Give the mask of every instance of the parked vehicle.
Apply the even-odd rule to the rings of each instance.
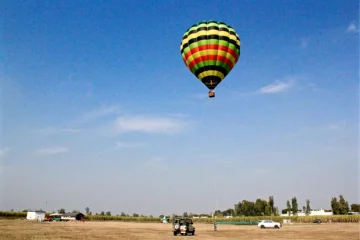
[[[316,219],[312,221],[314,222],[312,223],[316,223],[320,224],[322,222],[321,219]]]
[[[269,228],[275,228],[280,229],[282,226],[282,224],[278,222],[275,222],[271,220],[261,220],[260,222],[259,220],[258,227],[262,228],[260,229]]]
[[[174,236],[175,236],[180,233],[182,235],[188,235],[188,233],[191,233],[193,236],[195,233],[195,228],[191,219],[189,218],[179,217],[181,218],[174,218],[173,221],[173,225],[172,229]]]

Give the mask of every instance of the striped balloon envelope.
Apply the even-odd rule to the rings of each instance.
[[[232,27],[222,22],[214,21],[202,21],[192,26],[184,33],[182,41],[181,40],[180,50],[184,63],[188,68],[205,86],[209,88],[209,97],[215,97],[214,88],[228,75],[238,61],[240,54],[240,39],[238,35]]]

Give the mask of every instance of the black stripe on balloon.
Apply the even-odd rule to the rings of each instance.
[[[184,43],[182,50],[181,48],[181,53],[183,53],[184,49],[190,45],[191,44],[195,42],[203,40],[207,40],[214,39],[227,41],[231,43],[236,47],[239,52],[240,48],[240,47],[235,40],[231,39],[230,40],[227,36],[211,35],[203,35],[190,39],[185,45]]]
[[[216,86],[221,82],[221,78],[220,77],[212,76],[209,76],[205,77],[200,81],[207,86],[210,90],[215,89]],[[212,80],[212,85],[211,83]]]
[[[204,66],[206,67],[202,67],[198,68],[195,72],[195,74],[198,78],[198,75],[205,71],[211,70],[215,70],[221,72],[224,76],[225,77],[228,73],[226,69],[220,66]]]

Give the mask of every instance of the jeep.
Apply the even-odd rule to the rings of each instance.
[[[182,217],[178,218],[174,218],[172,224],[172,229],[174,236],[175,236],[180,233],[182,235],[188,235],[188,233],[191,233],[193,236],[195,233],[195,228],[191,219],[189,218]]]

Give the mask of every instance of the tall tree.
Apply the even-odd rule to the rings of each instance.
[[[261,216],[265,215],[265,208],[267,204],[266,200],[263,200],[259,198],[257,199],[256,200],[255,204],[256,214],[257,216]]]
[[[331,207],[334,215],[336,215],[340,213],[340,206],[339,202],[338,202],[336,197],[333,197],[331,201]]]
[[[274,197],[273,196],[269,196],[269,200],[268,203],[270,207],[271,215],[272,216],[273,216],[274,210]]]
[[[294,216],[296,216],[298,212],[298,205],[296,197],[293,197],[292,200],[292,211]]]
[[[289,200],[287,200],[287,208],[288,214],[290,217],[291,206]]]
[[[347,201],[346,202],[344,198],[341,194],[339,197],[339,202],[340,214],[344,215],[347,214],[348,214],[349,210],[349,205]]]
[[[111,212],[109,211],[107,211],[106,214],[106,216],[111,216]]]
[[[305,211],[306,215],[309,215],[311,211],[310,205],[310,201],[308,198],[306,201],[306,210]]]
[[[90,213],[90,209],[91,208],[87,207],[85,209],[86,214],[89,214]]]

